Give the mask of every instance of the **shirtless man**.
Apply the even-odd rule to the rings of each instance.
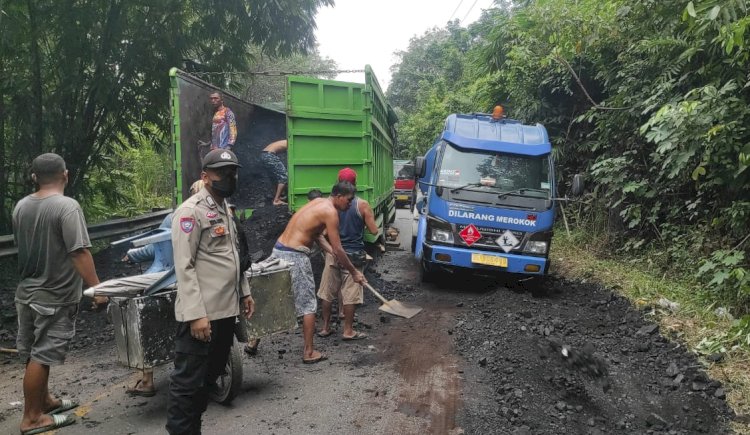
[[[268,172],[272,180],[276,182],[276,189],[273,201],[273,205],[283,205],[287,203],[280,199],[283,191],[287,184],[288,179],[287,170],[283,163],[277,154],[287,151],[288,145],[287,140],[280,140],[271,143],[264,148],[260,157],[262,163]]]
[[[313,243],[319,239],[325,231],[337,262],[351,274],[353,280],[361,285],[367,283],[364,275],[352,264],[342,246],[340,241],[338,212],[347,210],[353,198],[356,190],[352,184],[344,181],[334,185],[329,198],[318,198],[311,201],[294,214],[284,231],[275,244],[272,255],[292,263],[291,274],[295,305],[297,315],[303,317],[303,333],[304,339],[303,362],[307,364],[317,363],[327,358],[313,348],[313,338],[315,330],[317,303],[313,273],[309,257]]]

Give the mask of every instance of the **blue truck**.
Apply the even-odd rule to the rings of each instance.
[[[423,283],[433,280],[436,272],[467,269],[484,274],[505,273],[521,274],[520,278],[539,282],[547,274],[550,265],[549,254],[555,216],[555,177],[551,143],[545,128],[541,124],[529,125],[502,116],[502,108],[497,107],[493,113],[453,114],[447,117],[443,131],[425,155],[416,159],[417,197],[415,202],[412,250],[420,265],[420,276]],[[582,190],[582,180],[576,175],[573,191]]]

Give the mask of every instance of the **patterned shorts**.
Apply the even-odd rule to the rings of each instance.
[[[286,184],[288,180],[287,170],[280,158],[276,154],[268,152],[261,152],[260,159],[261,161],[268,171],[270,176],[275,180],[277,184]]]
[[[290,270],[297,317],[309,314],[315,314],[317,310],[317,302],[314,279],[311,263],[307,254],[300,251],[293,251],[281,250],[274,248],[272,252],[272,256],[282,259],[292,264]]]

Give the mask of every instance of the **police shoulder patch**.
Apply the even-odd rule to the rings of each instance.
[[[180,228],[183,232],[188,234],[192,232],[195,226],[195,219],[192,217],[182,217],[180,220],[179,225],[180,223]]]

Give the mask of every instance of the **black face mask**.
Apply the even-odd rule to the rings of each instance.
[[[218,180],[211,180],[211,187],[215,194],[224,198],[230,197],[236,190],[237,178],[234,176],[225,176]]]

